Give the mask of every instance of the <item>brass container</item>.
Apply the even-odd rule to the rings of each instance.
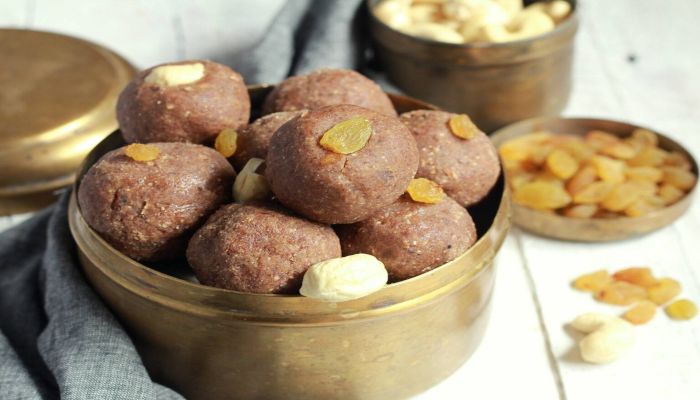
[[[53,33],[13,29],[0,29],[0,135],[0,216],[26,212],[42,208],[54,200],[54,190],[73,184],[77,169],[89,151],[106,136],[117,128],[115,113],[117,97],[136,71],[123,58],[100,46],[80,39]]]
[[[299,296],[250,294],[208,287],[187,280],[188,267],[175,265],[145,266],[124,256],[101,239],[83,220],[75,198],[78,182],[70,202],[69,217],[70,228],[77,245],[80,262],[88,279],[128,330],[152,377],[192,399],[387,399],[404,398],[422,391],[444,379],[463,364],[479,344],[487,323],[494,280],[493,260],[507,233],[509,222],[509,201],[502,177],[490,196],[472,211],[481,236],[473,247],[456,259],[426,274],[387,287],[366,297],[342,303],[326,303]],[[80,177],[104,153],[123,144],[118,131],[99,144],[85,161]],[[430,106],[406,98],[393,96],[394,103],[401,112]],[[250,92],[254,105],[259,104],[268,88],[255,88]]]
[[[627,239],[659,229],[672,223],[686,212],[690,206],[696,190],[697,184],[681,200],[669,206],[639,217],[598,218],[586,219],[569,218],[556,214],[543,212],[513,203],[513,223],[531,232],[544,236],[572,241],[595,242]],[[511,125],[495,132],[491,139],[497,147],[511,139],[537,131],[548,131],[557,134],[583,135],[592,130],[601,130],[622,137],[627,137],[636,129],[642,127],[622,122],[599,119],[575,118],[536,118]],[[696,160],[684,147],[667,136],[645,127],[659,136],[659,147],[665,150],[682,152],[691,160],[693,173],[698,176],[698,166]]]
[[[571,91],[571,75],[574,39],[578,24],[576,1],[570,0],[572,11],[568,18],[549,33],[534,38],[504,43],[449,44],[407,35],[388,26],[375,17],[371,10],[378,0],[366,0],[370,11],[370,28],[376,55],[389,79],[393,83],[408,95],[430,102],[446,110],[468,114],[483,131],[491,132],[510,123],[537,116],[549,116],[558,115],[566,105]]]

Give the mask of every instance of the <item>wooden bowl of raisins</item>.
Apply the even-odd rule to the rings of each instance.
[[[512,124],[494,133],[492,139],[498,148],[513,196],[513,222],[525,229],[543,236],[576,241],[608,241],[625,239],[653,231],[671,223],[685,213],[691,204],[697,183],[698,165],[690,153],[677,142],[664,135],[649,129],[618,121],[580,118],[536,118]]]

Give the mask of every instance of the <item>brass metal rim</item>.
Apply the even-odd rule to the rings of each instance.
[[[80,214],[75,189],[72,194],[68,211],[70,230],[83,257],[102,274],[134,294],[143,297],[167,307],[203,317],[244,318],[249,322],[288,324],[310,324],[348,322],[413,309],[419,305],[425,305],[467,285],[484,270],[491,267],[492,261],[505,239],[509,225],[510,201],[507,189],[503,191],[497,215],[488,231],[468,250],[456,259],[429,272],[407,280],[390,284],[380,291],[356,300],[339,303],[326,303],[297,295],[275,295],[246,293],[211,287],[186,281],[158,271],[125,256],[106,242],[88,226]]]
[[[489,197],[489,205],[495,216],[489,227],[472,247],[456,259],[425,274],[400,282],[391,284],[379,291],[363,298],[340,303],[327,303],[296,295],[270,295],[245,293],[211,287],[189,282],[156,270],[127,257],[112,247],[87,225],[82,217],[77,203],[76,194],[82,177],[92,165],[105,153],[124,144],[119,131],[111,134],[95,147],[85,160],[75,182],[68,213],[70,229],[78,247],[83,267],[98,271],[114,283],[139,296],[169,308],[204,317],[215,316],[222,319],[244,320],[267,324],[297,324],[342,323],[408,310],[442,297],[470,283],[479,273],[489,268],[508,231],[510,214],[510,199],[503,175]],[[388,94],[398,112],[402,112],[417,108],[436,109],[432,105],[403,96]],[[260,85],[248,88],[253,103],[259,103],[273,86]]]
[[[672,223],[686,212],[692,203],[698,183],[680,200],[672,205],[652,212],[640,217],[630,217],[582,219],[571,218],[539,211],[513,203],[513,223],[535,234],[553,238],[573,241],[592,242],[623,240],[657,230]],[[577,135],[582,135],[591,130],[598,129],[623,137],[628,136],[634,129],[641,128],[655,132],[659,137],[659,146],[665,150],[682,152],[691,160],[693,173],[698,176],[698,163],[689,151],[680,144],[669,137],[655,130],[625,122],[604,119],[544,117],[531,119],[515,123],[496,131],[491,138],[497,147],[509,140],[533,132],[547,130],[557,134],[563,133]]]

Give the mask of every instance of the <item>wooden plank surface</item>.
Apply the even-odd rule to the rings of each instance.
[[[491,320],[485,339],[470,361],[451,377],[417,398],[424,399],[621,399],[692,399],[700,397],[700,318],[690,322],[671,322],[662,313],[650,324],[637,329],[638,341],[631,355],[609,366],[594,366],[582,363],[574,347],[578,337],[564,327],[578,313],[595,310],[618,313],[622,310],[596,303],[587,295],[571,290],[568,283],[577,275],[600,268],[618,269],[630,265],[651,265],[656,272],[679,279],[684,285],[684,295],[700,303],[700,210],[697,198],[689,213],[673,225],[645,237],[611,244],[580,244],[543,239],[514,228],[497,259],[497,282]],[[580,7],[582,23],[576,42],[574,90],[565,115],[602,117],[625,120],[657,129],[682,142],[696,155],[700,154],[700,24],[700,2],[693,0],[654,1],[650,0],[587,0]],[[0,25],[52,30],[84,37],[115,49],[140,67],[183,58],[224,58],[256,43],[283,0],[213,0],[202,2],[156,0],[147,2],[108,0],[85,2],[77,0],[0,0]],[[0,218],[0,229],[17,219]]]

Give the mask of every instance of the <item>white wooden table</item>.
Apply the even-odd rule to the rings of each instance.
[[[418,398],[423,399],[618,399],[681,400],[700,399],[700,317],[690,322],[671,322],[662,312],[648,325],[637,328],[637,344],[628,356],[609,366],[584,365],[574,349],[576,341],[563,326],[579,313],[596,310],[617,313],[622,310],[596,303],[587,295],[572,290],[568,285],[575,276],[600,268],[618,269],[630,265],[651,265],[656,273],[680,279],[684,287],[683,296],[700,303],[700,214],[697,198],[689,213],[670,227],[637,239],[608,244],[584,244],[547,240],[513,228],[497,260],[498,275],[492,317],[485,339],[470,361],[451,377]],[[685,144],[696,155],[700,155],[700,0],[615,0],[583,0],[580,9],[582,24],[577,38],[573,94],[565,114],[626,120],[660,130]],[[78,0],[0,0],[0,24],[58,31],[85,37],[113,48],[140,67],[183,58],[222,57],[254,44],[283,2],[279,0],[213,0],[196,2],[163,0],[144,2],[109,0],[86,2]]]

